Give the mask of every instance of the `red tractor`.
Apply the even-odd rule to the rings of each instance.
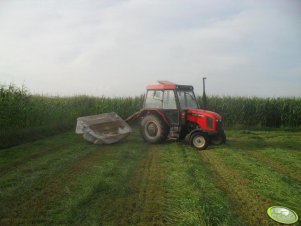
[[[210,143],[216,145],[224,143],[226,139],[222,123],[222,117],[218,114],[214,112],[199,109],[197,101],[193,90],[193,86],[185,85],[179,85],[169,82],[163,81],[159,81],[159,84],[153,85],[148,85],[143,108],[138,112],[128,118],[126,121],[129,122],[136,119],[140,119],[140,133],[145,141],[151,143],[161,143],[166,141],[167,139],[186,140],[194,147],[200,150],[206,149]]]

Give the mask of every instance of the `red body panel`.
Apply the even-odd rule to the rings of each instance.
[[[154,85],[149,85],[145,88],[148,90],[172,90],[176,89],[176,84],[156,84]]]
[[[188,109],[187,112],[187,120],[198,124],[201,129],[209,131],[215,131],[216,127],[216,124],[217,120],[221,120],[221,116],[218,114],[214,112],[202,110],[200,109]],[[212,126],[211,128],[207,127],[206,118],[207,117],[208,117],[212,119]]]

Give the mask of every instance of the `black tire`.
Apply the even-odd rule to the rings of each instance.
[[[215,134],[210,135],[210,143],[214,145],[220,145],[225,143],[226,141],[226,136],[224,132],[220,132]]]
[[[205,150],[208,146],[209,144],[207,135],[200,132],[195,132],[197,133],[193,133],[190,138],[190,145],[195,148],[199,150]]]
[[[140,131],[141,135],[146,142],[153,143],[161,143],[165,142],[169,133],[170,128],[166,124],[163,120],[154,115],[147,115],[147,116],[143,118],[140,124]]]

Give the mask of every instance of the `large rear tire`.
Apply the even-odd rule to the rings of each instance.
[[[153,143],[162,143],[166,141],[170,129],[163,120],[158,117],[154,115],[147,115],[147,116],[143,118],[140,124],[140,131],[141,135],[146,142]]]
[[[193,133],[190,138],[190,142],[191,146],[199,150],[205,150],[208,146],[209,145],[207,135],[200,132],[195,132],[197,133]]]

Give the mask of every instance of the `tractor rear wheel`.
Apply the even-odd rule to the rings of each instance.
[[[140,126],[140,131],[141,135],[146,142],[153,143],[161,143],[165,141],[166,141],[170,129],[163,120],[154,115],[148,115],[142,119]]]
[[[200,132],[196,132],[198,133],[193,133],[190,138],[190,142],[191,146],[199,150],[205,150],[208,146],[209,145],[207,136],[205,136],[207,135]]]

